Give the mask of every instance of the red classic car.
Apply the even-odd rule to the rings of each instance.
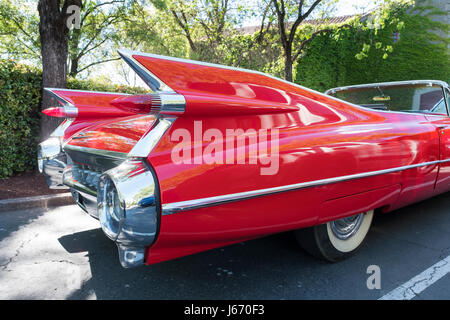
[[[151,89],[152,93],[135,95],[47,88],[62,105],[43,111],[47,115],[67,118],[49,139],[40,144],[38,152],[39,168],[46,176],[50,188],[69,187],[77,204],[91,216],[98,218],[105,235],[117,243],[121,264],[126,267],[155,263],[276,233],[293,230],[300,244],[313,255],[329,261],[338,261],[354,253],[361,245],[368,232],[374,212],[387,212],[447,191],[450,187],[450,119],[448,115],[450,96],[448,84],[440,81],[418,81],[374,84],[332,89],[323,94],[259,72],[188,60],[120,50],[120,55]]]

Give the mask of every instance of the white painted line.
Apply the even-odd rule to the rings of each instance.
[[[448,257],[438,262],[418,275],[408,281],[385,295],[378,300],[410,300],[450,272],[450,255]]]

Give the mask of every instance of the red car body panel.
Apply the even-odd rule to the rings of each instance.
[[[439,138],[436,129],[427,123],[422,115],[406,115],[411,122],[402,121],[402,125],[393,126],[387,117],[383,121],[376,115],[373,121],[368,120],[360,127],[343,123],[308,125],[301,128],[295,128],[290,118],[280,114],[279,124],[280,138],[280,161],[278,173],[274,176],[260,176],[261,165],[220,165],[194,164],[174,166],[170,156],[174,144],[170,140],[171,132],[167,133],[148,159],[156,171],[160,184],[162,204],[287,185],[434,161],[439,158]],[[387,211],[430,197],[435,193],[434,186],[438,172],[438,165],[434,164],[429,166],[367,178],[327,185],[304,190],[298,190],[226,204],[220,206],[193,210],[163,217],[159,236],[149,253],[147,262],[151,263],[174,258],[185,250],[188,255],[197,249],[201,252],[208,243],[211,249],[239,239],[251,238],[326,222],[376,208],[383,208]],[[203,119],[202,123],[205,130],[210,126],[225,129],[231,127],[247,129],[254,125],[254,118],[222,118]],[[181,127],[193,132],[193,119],[179,118],[174,122],[171,131]],[[371,133],[369,139],[361,137],[361,129]],[[202,141],[203,148],[211,142]],[[264,123],[264,115],[258,121]],[[427,152],[416,152],[423,149]]]
[[[450,118],[443,116],[426,116],[434,126],[436,126],[439,133],[440,141],[440,160],[450,159]],[[440,165],[438,177],[436,183],[435,189],[435,193],[438,194],[448,191],[448,187],[450,183],[450,162],[447,162]]]
[[[186,112],[176,119],[147,158],[157,177],[162,205],[192,200],[285,186],[427,163],[432,164],[394,172],[283,192],[171,214],[161,215],[158,238],[146,253],[146,263],[151,264],[226,245],[271,234],[315,225],[374,209],[382,209],[384,213],[450,190],[450,162],[442,164],[432,162],[450,159],[450,129],[440,129],[445,125],[450,125],[449,117],[377,111],[361,108],[287,82],[256,73],[138,55],[133,57],[175,91],[186,98]],[[192,138],[192,143],[186,145],[186,151],[193,158],[201,156],[211,142],[202,135],[209,129],[216,129],[225,137],[228,129],[277,131],[279,146],[269,144],[268,153],[278,147],[279,158],[277,174],[265,175],[260,173],[271,168],[260,160],[250,165],[251,152],[250,143],[240,149],[234,144],[232,150],[235,162],[227,164],[196,162],[173,164],[173,149],[180,142],[173,135],[179,130],[186,130]],[[76,146],[128,153],[142,136],[150,130],[155,120],[154,116],[114,114],[120,118],[77,119],[66,132],[67,143]],[[101,106],[110,110],[111,95],[98,100],[96,94],[79,96],[71,94],[70,98],[74,104]],[[80,130],[89,138],[73,139]],[[225,145],[217,156],[226,159]],[[236,163],[238,153],[245,164]],[[201,127],[200,133],[195,130],[200,121]]]
[[[155,116],[151,115],[141,116],[135,115],[117,119],[117,118],[100,121],[75,121],[71,126],[72,130],[67,130],[66,134],[73,138],[68,141],[68,145],[119,152],[125,154],[129,152],[139,140],[152,126],[155,120]],[[76,133],[82,130],[83,136],[78,139]]]

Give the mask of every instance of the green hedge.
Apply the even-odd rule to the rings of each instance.
[[[137,94],[146,93],[150,91],[137,87],[132,87],[123,85],[111,84],[106,83],[96,80],[91,79],[87,80],[82,80],[71,78],[67,79],[67,86],[69,89],[84,90],[94,91],[113,92],[120,92],[133,94]]]
[[[448,43],[444,43],[428,30],[439,28],[444,35],[448,32],[448,26],[443,26],[431,21],[425,16],[408,14],[404,11],[396,14],[404,23],[404,27],[400,32],[400,40],[393,45],[393,33],[397,31],[397,24],[388,24],[382,29],[376,32],[372,29],[360,30],[352,30],[346,29],[322,35],[313,40],[310,47],[305,56],[301,58],[297,66],[295,82],[322,92],[330,88],[341,86],[365,83],[406,80],[429,79],[449,81],[450,77],[450,69]],[[393,51],[383,55],[387,52],[376,48],[376,42],[382,42],[393,47]],[[361,52],[365,43],[370,44],[370,48],[363,59],[359,60],[356,56]]]
[[[4,178],[9,176],[16,172],[22,172],[35,166],[36,156],[36,146],[38,142],[39,130],[39,104],[41,93],[41,73],[37,70],[31,67],[22,65],[18,65],[11,61],[0,61],[0,161],[0,178]]]
[[[0,60],[0,179],[8,177],[15,173],[22,172],[36,168],[36,152],[39,141],[40,103],[42,78],[40,70],[30,66],[19,64],[9,60]],[[145,91],[138,88],[108,84],[93,80],[83,80],[69,79],[67,85],[69,89],[91,90],[113,92],[141,93]]]

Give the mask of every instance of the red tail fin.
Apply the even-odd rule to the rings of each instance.
[[[196,61],[167,57],[124,50],[119,50],[119,54],[153,91],[171,94],[181,94],[186,99],[185,115],[232,115],[249,114],[280,113],[298,111],[296,95],[300,92],[307,91],[283,81],[258,72],[205,63]]]
[[[50,116],[73,118],[110,118],[127,116],[135,114],[135,112],[118,108],[112,103],[115,99],[125,97],[131,95],[119,93],[112,93],[64,89],[48,88],[44,88],[54,96],[61,105],[60,107],[47,109],[42,112]]]

